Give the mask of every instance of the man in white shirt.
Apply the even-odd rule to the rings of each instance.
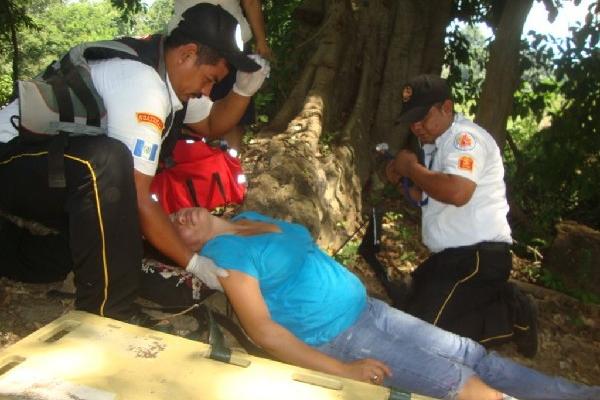
[[[13,116],[24,116],[16,101],[0,111],[0,140],[7,143],[0,144],[0,211],[42,223],[56,233],[39,237],[4,220],[0,225],[0,253],[5,257],[0,266],[0,276],[32,282],[59,280],[71,269],[75,272],[76,308],[102,315],[125,320],[135,317],[133,303],[138,291],[142,252],[142,236],[177,264],[198,277],[211,288],[220,288],[217,277],[226,274],[209,260],[193,253],[183,243],[159,205],[151,199],[149,189],[163,147],[184,120],[192,130],[211,136],[223,134],[237,123],[252,95],[262,84],[268,72],[268,64],[260,58],[251,59],[238,50],[235,41],[236,20],[220,7],[204,3],[187,10],[177,28],[166,39],[157,34],[145,40],[128,38],[118,40],[136,51],[139,58],[121,57],[89,60],[90,77],[106,111],[103,117],[107,135],[81,135],[68,137],[63,145],[58,169],[64,176],[63,185],[53,185],[52,176],[55,160],[51,156],[56,136],[38,135],[34,142],[17,133]],[[236,84],[230,94],[214,105],[202,98],[229,72],[229,64],[238,68]],[[19,130],[24,131],[23,118]]]
[[[410,123],[410,129],[421,143],[424,154],[423,164],[412,151],[401,150],[385,171],[392,182],[402,182],[402,177],[410,179],[415,186],[403,185],[409,199],[422,207],[422,240],[433,254],[415,270],[412,276],[412,292],[406,307],[406,311],[444,329],[472,338],[486,345],[515,340],[519,351],[530,358],[537,352],[537,333],[535,311],[530,300],[508,281],[512,263],[510,248],[512,241],[510,228],[507,220],[508,206],[504,181],[504,170],[500,151],[492,136],[482,128],[454,111],[449,88],[445,80],[433,75],[420,75],[410,80],[403,90],[403,107],[399,123]]]

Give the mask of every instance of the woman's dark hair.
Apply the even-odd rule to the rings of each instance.
[[[225,58],[212,48],[187,37],[182,31],[176,28],[165,38],[165,47],[168,49],[172,49],[187,44],[192,43],[198,45],[197,60],[197,64],[203,64],[214,65],[218,63],[220,59]]]

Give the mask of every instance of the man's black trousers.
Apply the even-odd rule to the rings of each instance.
[[[9,214],[41,223],[57,231],[57,235],[38,236],[5,221],[0,225],[0,276],[31,282],[60,280],[69,270],[74,270],[76,291],[76,308],[101,315],[126,320],[132,313],[132,304],[139,286],[142,247],[131,153],[123,143],[105,136],[97,137],[70,137],[64,152],[65,188],[48,188],[48,143],[23,143],[19,137],[6,144],[0,144],[0,209]]]
[[[489,345],[508,341],[513,337],[515,314],[511,284],[507,281],[513,264],[508,244],[483,242],[478,245],[448,249],[432,255],[413,272],[413,293],[408,301],[407,312],[444,329]]]

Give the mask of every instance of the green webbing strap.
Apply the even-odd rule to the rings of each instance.
[[[398,389],[392,388],[391,387],[390,394],[388,400],[410,400],[411,398],[411,393],[402,391]]]
[[[231,359],[231,350],[225,346],[224,337],[221,331],[217,325],[211,311],[208,307],[205,307],[208,316],[209,330],[209,343],[211,346],[211,350],[209,356],[209,358],[222,362],[229,363]]]

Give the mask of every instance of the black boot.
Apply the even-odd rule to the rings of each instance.
[[[511,303],[513,307],[514,323],[514,342],[516,343],[518,352],[527,358],[532,358],[536,355],[538,347],[538,333],[537,308],[531,297],[524,294],[513,284],[509,283],[509,290]]]

